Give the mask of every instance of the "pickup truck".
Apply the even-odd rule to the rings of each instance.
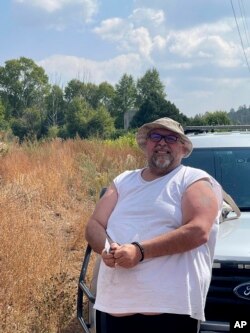
[[[200,126],[186,127],[185,131],[193,143],[194,149],[192,153],[187,159],[183,159],[183,164],[203,169],[213,176],[222,186],[226,193],[230,195],[236,205],[231,205],[226,204],[222,215],[219,234],[216,247],[212,273],[212,277],[205,309],[206,321],[201,323],[200,333],[212,333],[230,332],[230,322],[247,322],[250,328],[250,130],[250,125],[232,126]],[[86,285],[86,276],[90,257],[94,255],[91,247],[87,245],[78,284],[77,317],[85,333],[104,333],[105,318],[93,309],[95,299],[96,283],[98,274],[99,256],[96,256],[96,263],[90,285]]]

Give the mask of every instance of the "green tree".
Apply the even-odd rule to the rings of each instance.
[[[11,122],[11,127],[13,134],[19,138],[20,142],[24,140],[24,138],[28,136],[28,133],[27,128],[25,122],[22,118],[13,118]]]
[[[71,102],[75,97],[81,97],[82,83],[81,81],[76,79],[72,79],[71,82],[70,80],[64,90],[65,94],[65,98],[67,102]]]
[[[231,123],[231,119],[230,121],[229,114],[225,111],[217,111],[213,112],[206,112],[205,114],[201,114],[195,115],[195,117],[189,119],[189,125],[197,126],[208,125],[230,125]]]
[[[0,130],[7,130],[9,127],[9,123],[6,121],[5,108],[2,102],[1,101],[0,99]]]
[[[241,125],[242,124],[250,124],[250,107],[248,107],[245,105],[241,106],[240,106],[236,112],[234,109],[231,109],[229,113],[228,112],[228,116],[232,122],[232,123]]]
[[[106,139],[110,137],[114,134],[115,130],[114,124],[114,120],[104,106],[100,106],[94,113],[92,117],[89,121],[87,125],[87,136],[90,137],[97,137],[102,139]]]
[[[68,84],[65,89],[65,97],[66,101],[70,102],[73,98],[78,97],[84,99],[92,108],[96,108],[98,105],[98,86],[92,83],[85,83],[75,79],[72,79]]]
[[[78,135],[82,138],[86,138],[88,134],[87,129],[88,123],[93,116],[95,111],[90,107],[90,106],[83,98],[79,97],[74,97],[70,103],[68,105],[66,113],[66,123],[67,135],[70,137],[74,137]]]
[[[136,108],[137,90],[136,85],[132,76],[130,75],[124,74],[118,83],[115,87],[115,94],[113,102],[112,115],[115,119],[115,122],[116,128],[124,128],[124,115],[126,112],[130,112],[132,110]]]
[[[204,115],[200,114],[198,114],[193,117],[190,117],[189,120],[189,124],[187,125],[198,126],[206,125],[205,122]]]
[[[48,82],[48,78],[43,68],[36,65],[34,61],[24,57],[18,59],[10,60],[5,62],[5,66],[0,67],[0,91],[1,97],[8,112],[7,113],[9,117],[21,117],[24,109],[32,107],[37,107],[41,110],[43,108],[44,98],[47,93],[49,85]]]
[[[135,115],[131,122],[130,127],[135,128],[142,126],[144,123],[151,122],[159,118],[166,117],[170,117],[184,125],[188,122],[188,118],[184,115],[180,113],[179,109],[172,103],[164,98],[156,92],[152,92],[141,106],[139,110]]]
[[[230,125],[231,123],[230,119],[227,112],[225,111],[217,111],[213,112],[206,112],[204,116],[204,123],[207,125]]]
[[[33,139],[39,139],[41,136],[41,126],[42,124],[40,111],[39,109],[35,107],[30,107],[32,108],[27,108],[23,110],[23,114],[21,118],[13,118],[11,125],[12,130],[14,135],[18,136],[21,142],[23,140],[26,138]]]
[[[63,91],[59,86],[55,85],[53,85],[50,89],[49,93],[46,98],[46,112],[45,119],[46,127],[48,128],[52,126],[62,126],[64,123],[65,119],[65,111],[66,105],[64,99]]]
[[[87,83],[83,85],[83,96],[87,102],[88,102],[91,107],[95,109],[97,108],[99,103],[98,94],[99,87],[95,84],[91,83]]]
[[[111,111],[113,100],[115,96],[115,90],[113,86],[107,82],[101,82],[103,83],[99,84],[97,93],[98,105],[103,106],[111,113]]]
[[[159,72],[154,68],[151,70],[147,70],[143,77],[137,80],[137,90],[138,94],[137,99],[137,104],[139,108],[145,101],[149,99],[149,98],[152,93],[156,93],[158,95],[162,98],[166,98],[165,87],[163,83],[160,80]]]

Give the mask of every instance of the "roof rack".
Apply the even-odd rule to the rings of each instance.
[[[187,134],[188,133],[196,133],[209,132],[213,132],[217,130],[238,130],[245,131],[250,130],[250,125],[203,125],[199,126],[187,126],[184,128],[184,132]]]

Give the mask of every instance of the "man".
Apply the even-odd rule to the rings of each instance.
[[[204,307],[211,276],[211,269],[222,201],[221,186],[208,174],[202,170],[186,167],[181,164],[182,159],[190,155],[193,147],[191,141],[184,133],[182,126],[177,122],[169,118],[162,118],[140,127],[136,136],[139,147],[144,151],[147,158],[147,166],[142,169],[124,172],[116,177],[96,206],[86,228],[86,239],[91,246],[102,258],[99,272],[95,308],[107,314],[106,333],[151,332],[189,333],[198,332],[200,320],[204,320]]]

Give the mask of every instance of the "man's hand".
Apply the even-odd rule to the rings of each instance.
[[[106,265],[114,269],[116,262],[115,263],[114,253],[118,246],[119,248],[119,244],[115,243],[112,243],[107,246],[106,245],[101,254],[103,260]],[[106,241],[107,243],[107,240]]]
[[[110,246],[110,251],[108,252],[104,249],[102,253],[102,257],[104,261],[107,266],[112,267],[119,266],[125,268],[131,268],[135,266],[139,263],[141,259],[141,255],[140,251],[138,247],[132,244],[127,244],[119,245],[116,243],[112,243]]]

